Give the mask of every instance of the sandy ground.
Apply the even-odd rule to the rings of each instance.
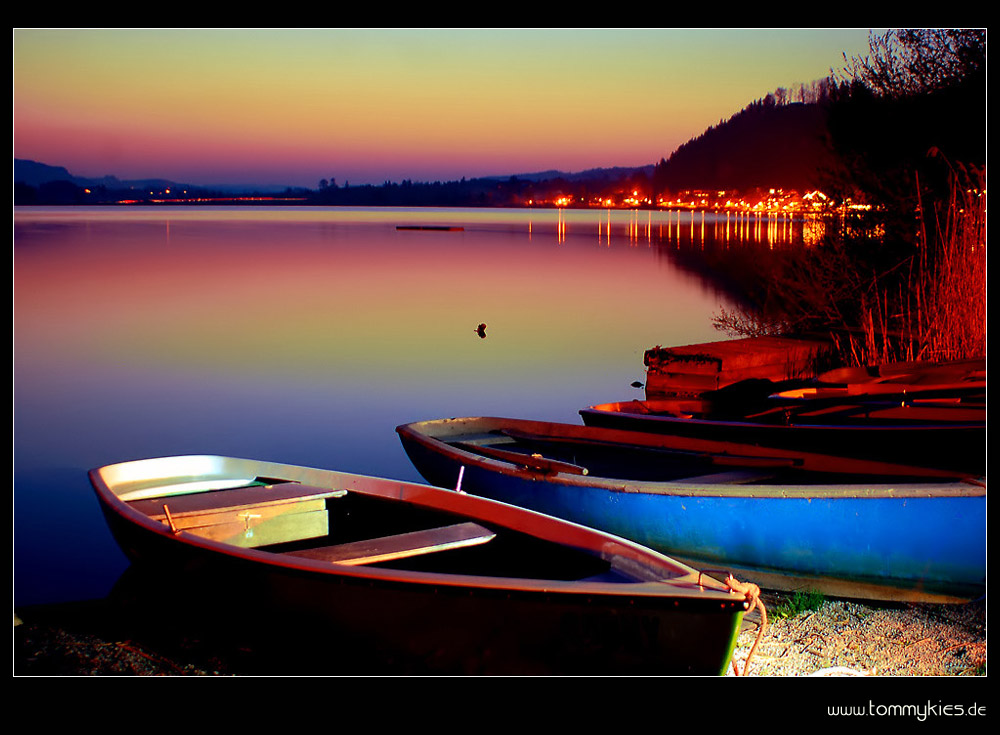
[[[816,609],[787,618],[776,615],[785,596],[766,592],[762,599],[772,614],[746,672],[746,660],[760,627],[761,615],[753,611],[744,623],[734,660],[741,673],[751,677],[973,677],[986,675],[986,601],[947,606],[906,604],[883,606],[829,599]],[[16,611],[14,634],[14,676],[197,676],[328,673],[301,665],[302,658],[276,663],[272,657],[266,660],[239,640],[199,630],[160,634],[128,625],[102,601]],[[359,673],[370,675],[399,673],[374,661],[373,668]],[[328,671],[335,675],[352,675],[351,667]]]
[[[765,593],[762,599],[773,612],[752,658],[747,676],[977,676],[986,674],[986,605],[984,600],[962,605],[903,604],[880,606],[840,600],[827,600],[816,610],[805,611],[793,617],[780,618],[776,614],[783,596]],[[760,626],[761,615],[755,611],[746,618],[734,658],[741,673]]]

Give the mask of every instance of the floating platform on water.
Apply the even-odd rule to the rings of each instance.
[[[721,388],[738,381],[755,378],[777,381],[815,377],[833,353],[833,346],[826,341],[778,337],[756,337],[668,348],[659,346],[645,351],[644,362],[647,367],[646,396],[667,395],[694,395]]]

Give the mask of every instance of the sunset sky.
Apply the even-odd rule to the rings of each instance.
[[[79,176],[160,177],[191,184],[274,184],[316,187],[322,178],[341,184],[450,180],[480,176],[649,164],[776,88],[811,82],[843,67],[843,57],[868,53],[868,29],[759,30],[627,29],[446,29],[80,30],[14,29],[14,156],[68,168]]]

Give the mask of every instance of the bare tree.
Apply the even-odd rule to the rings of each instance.
[[[869,39],[870,55],[850,58],[845,55],[845,66],[841,74],[842,79],[859,81],[877,94],[893,98],[936,91],[970,79],[986,70],[985,29],[903,29],[889,31],[881,36],[871,34]]]

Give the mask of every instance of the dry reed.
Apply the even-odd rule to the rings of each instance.
[[[930,213],[934,218],[933,235],[928,236],[926,226],[922,225],[918,251],[907,263],[907,277],[874,279],[872,287],[861,299],[859,318],[860,334],[851,334],[838,343],[845,361],[850,364],[867,365],[905,360],[954,360],[984,357],[986,341],[986,215],[985,172],[960,167],[952,172],[949,199],[941,204],[932,203]]]
[[[986,200],[984,172],[963,169],[955,178],[950,201],[944,213],[946,220],[936,228],[941,234],[934,250],[934,266],[923,266],[932,276],[921,291],[923,309],[919,315],[920,337],[924,352],[920,357],[937,360],[951,360],[985,356],[986,334]]]

